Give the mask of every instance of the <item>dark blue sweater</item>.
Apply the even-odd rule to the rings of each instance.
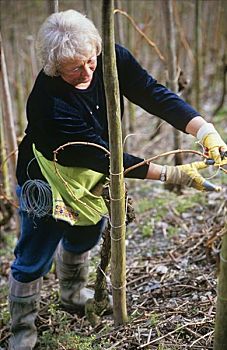
[[[26,135],[19,146],[19,152],[17,170],[18,183],[22,185],[27,179],[27,167],[30,178],[43,178],[36,161],[32,161],[28,167],[29,162],[34,158],[31,146],[34,142],[37,149],[48,159],[53,160],[53,151],[58,147],[68,142],[79,141],[86,141],[101,145],[108,149],[108,132],[106,106],[102,70],[101,56],[99,56],[97,65],[92,82],[88,89],[84,90],[77,89],[66,82],[60,77],[48,77],[42,70],[37,78],[27,103],[27,114],[28,124],[25,131]],[[121,108],[122,117],[124,112],[123,96],[150,113],[165,120],[179,130],[184,131],[187,124],[194,117],[200,114],[176,95],[160,84],[142,68],[129,51],[116,44],[116,53],[120,92]],[[70,166],[86,167],[105,174],[109,174],[109,159],[103,151],[95,147],[74,145],[67,147],[58,154],[58,161],[61,165]],[[128,173],[127,177],[145,178],[148,168],[147,164]],[[124,169],[144,160],[124,152]]]

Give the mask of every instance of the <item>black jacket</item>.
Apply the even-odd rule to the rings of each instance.
[[[42,70],[39,74],[27,102],[27,114],[28,124],[25,131],[26,135],[19,146],[19,152],[17,168],[17,176],[18,182],[21,186],[29,177],[43,179],[36,160],[31,161],[34,157],[31,146],[34,142],[37,149],[48,159],[53,160],[53,151],[58,147],[68,142],[79,141],[86,141],[101,145],[108,149],[108,132],[106,106],[102,70],[102,57],[99,55],[97,65],[91,84],[88,89],[84,90],[77,89],[66,82],[60,77],[48,77]],[[185,131],[185,127],[192,118],[199,115],[193,108],[165,87],[159,83],[142,68],[129,51],[116,44],[116,53],[120,92],[121,108],[122,117],[124,109],[123,100],[123,95],[137,105],[141,106],[144,110],[165,120],[179,130]],[[74,145],[67,147],[58,154],[58,161],[60,165],[86,167],[105,174],[109,174],[109,158],[103,151],[95,147]],[[147,164],[128,173],[127,177],[145,178],[148,168]],[[124,152],[124,169],[144,160]]]

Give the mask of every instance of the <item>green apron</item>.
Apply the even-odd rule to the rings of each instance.
[[[108,211],[103,198],[99,195],[94,195],[92,191],[98,183],[105,181],[105,175],[86,168],[76,167],[70,167],[62,166],[57,163],[55,168],[54,162],[46,159],[40,152],[36,150],[34,143],[33,146],[33,151],[39,165],[42,173],[50,185],[52,193],[52,200],[53,204],[52,215],[55,219],[63,220],[72,225],[88,226],[96,224],[102,217],[108,213]]]

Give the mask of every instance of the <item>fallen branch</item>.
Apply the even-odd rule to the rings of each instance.
[[[192,342],[192,345],[191,343],[190,348],[192,348],[195,344],[196,343],[201,340],[213,334],[214,332],[214,330],[213,330],[209,332],[199,338]]]
[[[203,322],[205,321],[202,322],[198,322],[188,323],[179,327],[172,331],[164,335],[153,340],[148,343],[144,344],[139,347],[140,349],[144,348],[149,345],[158,342],[164,338],[165,338],[177,332],[182,329],[186,328],[190,326],[197,325],[201,325],[206,323],[210,321]]]

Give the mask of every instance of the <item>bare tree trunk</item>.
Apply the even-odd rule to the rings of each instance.
[[[16,78],[15,91],[16,102],[17,112],[18,130],[18,134],[20,138],[23,134],[25,129],[25,122],[24,103],[24,91],[22,83],[22,75],[21,68],[19,65],[17,71],[16,69],[15,80]]]
[[[124,27],[122,17],[117,14],[115,16],[115,21],[116,27],[115,25],[116,30],[115,33],[116,42],[122,45],[124,45],[125,40],[124,39]],[[122,120],[122,138],[124,141],[127,135],[128,135],[129,127],[129,118],[128,114],[125,114],[123,119]],[[121,8],[119,0],[115,0],[114,2],[115,4],[115,8],[119,9]],[[124,149],[124,151],[128,151],[127,143],[126,142]]]
[[[222,78],[222,88],[221,97],[220,101],[212,114],[215,116],[221,109],[224,105],[224,104],[226,98],[227,88],[227,65],[226,56],[224,53],[223,60]]]
[[[3,107],[3,124],[4,130],[5,140],[7,140],[6,150],[7,156],[11,155],[8,160],[10,167],[10,175],[12,183],[11,193],[13,198],[15,193],[16,183],[16,179],[15,175],[16,171],[17,153],[17,147],[16,132],[13,118],[12,103],[10,92],[8,79],[7,70],[5,59],[3,45],[2,46],[1,32],[0,35],[0,41],[1,63],[0,72],[1,76],[2,88],[2,100],[4,104]]]
[[[27,37],[29,47],[29,51],[30,57],[29,56],[31,70],[32,80],[33,82],[36,79],[38,72],[37,60],[35,52],[34,38],[31,35]]]
[[[51,14],[59,11],[59,1],[57,0],[47,0],[48,14],[51,15]]]
[[[6,142],[4,133],[3,122],[3,115],[2,106],[0,106],[0,148],[1,152],[0,157],[0,165],[1,169],[0,174],[0,181],[2,180],[3,187],[1,188],[0,186],[0,193],[3,192],[6,196],[7,198],[11,198],[10,184],[9,181],[9,174],[8,163],[5,161],[7,157],[5,144]]]
[[[10,74],[9,80],[13,81],[12,87],[14,91],[15,118],[14,118],[17,122],[17,135],[22,137],[25,127],[25,122],[24,103],[24,99],[23,78],[22,67],[23,65],[21,61],[20,52],[20,46],[19,41],[20,33],[16,25],[12,27],[11,34],[11,38],[12,52],[16,53],[13,58],[13,60],[8,58],[10,60],[14,62],[14,69],[11,69],[8,67]],[[19,2],[17,1],[15,4],[15,8],[13,12],[13,23],[16,23],[17,16],[20,10]]]
[[[201,71],[202,59],[201,54],[202,56],[201,47],[201,30],[200,26],[201,8],[201,2],[200,0],[196,0],[195,7],[195,104],[196,108],[199,112],[200,108],[201,98]]]
[[[124,29],[123,22],[121,16],[117,15],[116,15],[115,19],[116,27],[116,35],[115,33],[117,43],[124,45]],[[115,7],[119,9],[121,8],[119,0],[115,0]]]
[[[226,297],[227,293],[227,221],[226,224],[226,230],[224,235],[222,239],[222,246],[220,254],[220,269],[218,281],[218,290],[217,301],[216,320],[215,324],[214,345],[214,350],[223,350],[227,349],[227,334],[226,330],[227,320],[227,301]]]
[[[2,41],[1,32],[0,35],[0,54],[1,58],[0,63],[0,76],[2,88],[1,99],[3,102],[2,110],[3,112],[3,132],[5,140],[6,151],[5,152],[8,158],[7,159],[8,166],[7,167],[8,172],[4,175],[9,175],[10,180],[5,178],[6,184],[5,184],[7,192],[8,183],[10,183],[10,192],[11,198],[17,200],[16,195],[16,187],[17,183],[16,176],[17,149],[16,131],[13,118],[12,105],[12,101],[11,99],[9,85],[7,71],[3,46]],[[15,208],[11,209],[14,214],[15,221],[15,225],[14,227],[17,235],[19,231],[19,219],[17,214]]]
[[[83,5],[84,3],[84,8],[85,14],[86,14],[88,18],[92,19],[92,11],[93,13],[92,8],[92,1],[88,0],[84,0]]]
[[[176,50],[175,29],[173,14],[173,0],[167,0],[162,2],[163,6],[163,10],[165,21],[166,36],[167,46],[167,54],[168,60],[167,58],[168,74],[168,86],[173,92],[177,93],[178,89],[177,68]],[[174,149],[180,149],[182,142],[181,132],[175,129],[173,130],[174,136]],[[182,164],[182,154],[175,154],[175,165]],[[172,189],[176,186],[168,186],[168,189]],[[178,191],[180,191],[180,186],[177,186]]]
[[[111,278],[113,294],[114,316],[115,325],[124,324],[127,320],[126,295],[126,263],[125,240],[126,223],[125,204],[125,194],[123,170],[123,161],[122,140],[121,129],[120,106],[120,102],[116,64],[116,57],[114,43],[114,37],[113,0],[103,0],[102,13],[103,19],[102,23],[103,27],[104,40],[103,51],[104,55],[103,59],[104,79],[105,91],[106,91],[108,119],[110,151],[111,152],[110,165],[111,220]]]
[[[132,134],[134,133],[135,129],[135,105],[129,101],[128,102],[128,113],[127,120],[128,122],[127,133]],[[128,47],[131,52],[133,52],[133,29],[132,25],[130,21],[127,21],[127,31],[128,43]],[[128,1],[127,4],[127,10],[129,15],[133,16],[134,2],[132,1]],[[131,137],[130,136],[127,142],[126,141],[126,146],[125,151],[128,152],[132,147],[133,138]]]
[[[220,93],[221,97],[217,107],[215,109],[213,113],[213,115],[216,115],[224,105],[226,99],[227,87],[227,53],[226,55],[227,49],[227,29],[226,24],[221,32],[221,29],[220,31],[222,35],[219,34],[223,42],[224,47],[224,51],[222,59],[223,64],[222,73],[221,71],[222,77],[221,75],[222,85],[222,90]],[[225,18],[227,13],[226,6],[224,9],[224,3],[223,6],[223,17]],[[220,42],[220,38],[218,41],[218,34],[217,32],[215,38],[216,42]],[[221,7],[221,3],[219,7],[220,9]],[[219,16],[219,20],[220,18],[222,16]],[[223,30],[223,34],[222,32]]]

